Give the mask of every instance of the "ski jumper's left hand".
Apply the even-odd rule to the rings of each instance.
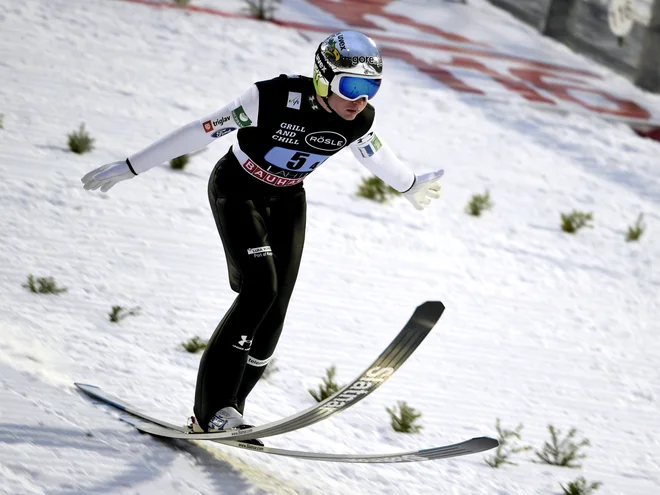
[[[429,204],[431,200],[439,197],[441,187],[438,181],[445,171],[441,169],[420,175],[416,175],[402,162],[398,158],[381,137],[372,130],[351,145],[351,149],[358,161],[386,183],[396,190],[402,193],[407,200],[418,210],[422,210]]]
[[[441,186],[439,180],[445,172],[442,168],[436,171],[416,176],[413,184],[411,188],[403,193],[404,197],[411,202],[416,209],[421,210],[430,203],[432,199],[436,199],[440,197]]]

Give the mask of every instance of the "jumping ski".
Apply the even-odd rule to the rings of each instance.
[[[314,424],[355,404],[372,392],[401,366],[419,345],[437,322],[445,308],[440,302],[427,302],[419,306],[399,334],[370,367],[356,379],[329,398],[306,410],[283,419],[264,425],[246,429],[215,433],[189,433],[186,427],[174,425],[150,416],[118,398],[93,385],[78,383],[74,384],[89,396],[130,414],[142,421],[123,420],[139,430],[157,436],[190,440],[211,440],[238,448],[277,455],[315,460],[370,463],[423,461],[477,453],[498,446],[497,440],[485,437],[475,438],[458,444],[421,450],[390,454],[349,455],[294,451],[253,445],[239,441],[249,439],[284,434]]]
[[[237,442],[229,440],[211,440],[214,442],[233,447],[268,454],[302,459],[333,462],[358,463],[393,463],[416,462],[443,459],[479,453],[499,446],[497,440],[486,437],[479,437],[455,444],[419,450],[393,453],[373,454],[338,454],[289,450],[255,445],[243,442]],[[183,439],[191,441],[198,440],[197,435],[186,433],[187,427],[176,425],[151,417],[129,404],[111,395],[104,393],[102,389],[90,385],[76,384],[79,388],[90,396],[130,414],[139,420],[121,419],[140,431],[158,436],[169,436],[165,430],[169,430],[173,433],[181,433]],[[157,428],[159,432],[155,433]]]
[[[455,444],[412,451],[376,454],[338,454],[289,450],[224,440],[211,440],[215,442],[234,447],[257,452],[294,458],[331,462],[358,463],[393,463],[416,462],[443,459],[473,454],[481,452],[497,447],[499,444],[497,440],[486,437],[478,437]],[[134,422],[124,420],[142,432],[153,434],[156,429],[161,430],[169,427],[143,422]],[[174,425],[168,425],[172,431],[185,432],[186,428]],[[185,440],[196,441],[195,435],[186,435]],[[164,436],[159,433],[157,436]]]
[[[385,350],[381,354],[359,377],[327,399],[301,412],[268,424],[249,428],[210,433],[190,433],[173,431],[169,428],[152,432],[152,434],[174,438],[208,440],[245,440],[283,434],[317,423],[357,403],[376,389],[402,365],[421,343],[438,321],[445,308],[440,301],[427,301],[418,307],[400,332]],[[110,404],[117,401],[113,399],[107,400],[102,396],[108,396],[96,386],[76,383],[76,386],[89,395]],[[159,421],[125,409],[130,413],[159,425]]]

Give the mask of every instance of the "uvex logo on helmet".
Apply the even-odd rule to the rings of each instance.
[[[317,149],[325,151],[335,151],[341,149],[347,142],[345,137],[338,133],[331,131],[320,131],[308,134],[305,138],[306,143],[310,146]]]

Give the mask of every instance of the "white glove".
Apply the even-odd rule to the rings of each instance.
[[[129,166],[127,161],[119,161],[104,165],[86,174],[81,180],[84,185],[84,189],[89,190],[95,190],[100,188],[102,192],[106,192],[117,183],[124,180],[130,179],[136,176]]]
[[[426,205],[430,204],[431,199],[439,198],[440,194],[441,186],[438,180],[445,172],[441,169],[436,171],[416,176],[415,181],[410,189],[403,193],[404,197],[409,200],[416,209],[423,210]]]

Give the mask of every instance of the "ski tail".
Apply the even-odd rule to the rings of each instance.
[[[159,419],[149,415],[117,397],[104,391],[104,390],[97,386],[89,384],[74,382],[75,386],[87,395],[92,398],[120,410],[130,414],[135,417],[163,427],[183,432],[188,430],[182,427]],[[130,425],[135,426],[132,422]]]

